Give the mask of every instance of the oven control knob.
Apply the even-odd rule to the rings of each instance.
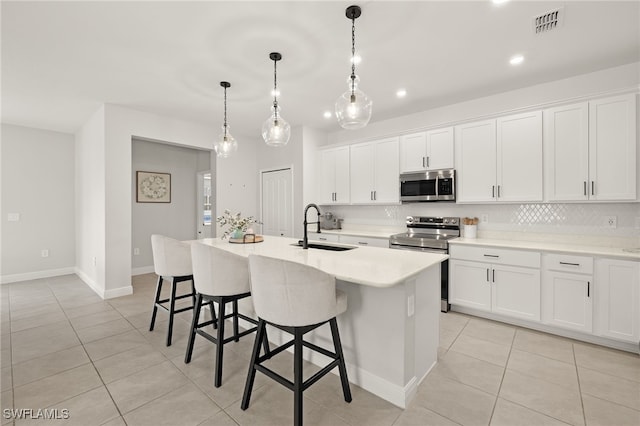
[[[444,220],[444,224],[448,224],[449,223],[449,219],[445,218]]]
[[[457,224],[457,220],[456,218],[452,218],[450,222],[451,222],[452,226],[453,225]]]
[[[414,218],[411,216],[407,216],[406,221],[407,224],[413,224],[414,222]]]

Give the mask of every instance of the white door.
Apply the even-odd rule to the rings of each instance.
[[[548,109],[544,111],[544,137],[546,198],[551,201],[583,201],[588,199],[589,172],[588,131],[588,102]]]
[[[370,203],[374,202],[373,192],[375,188],[375,183],[374,179],[375,167],[374,157],[376,148],[374,143],[352,145],[350,148],[350,192],[351,202],[355,204]]]
[[[262,191],[261,195],[262,217],[262,234],[267,235],[293,237],[293,212],[292,195],[293,191],[292,182],[292,172],[290,168],[277,170],[267,171],[261,172],[261,185]]]
[[[537,110],[532,112],[497,118],[497,200],[510,202],[517,201],[542,201],[543,197],[542,130],[542,112]]]
[[[455,142],[455,161],[457,169],[457,185],[458,190],[457,197],[457,202],[483,202],[496,200],[496,143],[495,120],[465,124],[456,127]]]
[[[593,293],[592,280],[590,276],[551,271],[546,271],[543,282],[544,290],[543,302],[545,315],[544,322],[565,328],[591,333],[593,319],[592,299]]]
[[[196,220],[197,228],[197,239],[210,238],[212,237],[212,214],[215,210],[213,205],[212,188],[212,174],[208,172],[198,172],[197,177],[197,205],[196,212],[197,216]]]
[[[421,132],[418,133],[401,136],[400,149],[400,153],[401,157],[400,162],[400,172],[409,172],[422,171],[426,169],[426,159],[427,155],[426,148],[426,132]]]
[[[540,270],[538,269],[494,265],[491,272],[491,278],[493,287],[492,292],[492,312],[535,321],[540,321]]]
[[[375,171],[374,178],[375,182],[373,198],[375,203],[399,203],[399,140],[397,137],[379,141],[375,145]],[[352,172],[352,180],[354,176]]]
[[[350,150],[348,146],[335,149],[335,197],[334,202],[340,204],[348,204],[350,201]]]
[[[449,292],[449,300],[451,304],[463,306],[486,311],[491,311],[491,288],[490,275],[491,265],[489,264],[457,260],[454,259],[449,262],[450,271]]]
[[[427,132],[427,157],[426,164],[428,169],[433,170],[454,168],[454,131],[452,127],[433,130]]]
[[[589,102],[589,154],[590,198],[596,200],[636,200],[636,144],[636,94],[598,100]]]

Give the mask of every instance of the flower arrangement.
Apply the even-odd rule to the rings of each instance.
[[[242,218],[240,212],[232,214],[229,210],[225,209],[223,215],[216,218],[216,222],[222,226],[229,226],[224,232],[221,239],[225,239],[231,235],[246,232],[250,225],[254,223],[262,223],[258,221],[252,216]]]

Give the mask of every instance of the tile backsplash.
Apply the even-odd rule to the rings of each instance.
[[[479,205],[444,203],[413,203],[388,206],[324,206],[322,211],[331,211],[337,216],[343,218],[345,225],[404,226],[406,216],[432,216],[481,217],[485,214],[489,221],[480,223],[479,230],[541,233],[608,236],[617,237],[640,237],[640,203],[541,203],[486,205]],[[609,217],[615,217],[616,228],[608,227]]]

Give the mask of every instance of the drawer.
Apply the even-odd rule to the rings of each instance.
[[[323,233],[318,234],[314,233],[309,233],[308,236],[309,240],[313,240],[325,242],[339,242],[340,238],[340,236],[335,234]]]
[[[382,238],[366,237],[358,236],[340,235],[340,243],[356,245],[364,246],[389,248],[388,238]]]
[[[543,257],[543,263],[544,269],[557,271],[586,274],[593,274],[593,258],[586,256],[580,256],[561,254],[545,254]]]
[[[475,247],[452,244],[450,247],[450,254],[451,258],[464,260],[516,266],[539,268],[541,263],[539,252],[486,247]]]

